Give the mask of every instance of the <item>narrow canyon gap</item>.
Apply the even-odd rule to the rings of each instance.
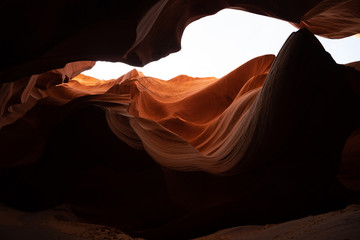
[[[131,236],[149,239],[186,239],[204,236],[225,228],[247,225],[275,224],[342,209],[352,204],[358,204],[360,185],[360,140],[359,135],[360,113],[360,62],[338,65],[321,45],[314,34],[330,38],[342,38],[360,33],[360,7],[358,1],[219,1],[151,1],[131,2],[96,1],[73,3],[59,0],[44,4],[34,0],[30,12],[26,1],[6,1],[0,6],[2,27],[6,37],[1,40],[2,60],[0,74],[0,176],[2,209],[0,234],[6,233],[5,237],[15,233],[13,222],[2,219],[14,219],[20,211],[38,214],[60,208],[70,213],[65,219],[70,224],[94,224],[122,231]],[[278,18],[289,22],[301,29],[289,36],[277,56],[265,55],[252,59],[221,78],[195,78],[182,75],[166,81],[146,76],[135,70],[108,82],[80,74],[85,70],[91,68],[97,60],[118,61],[140,66],[179,50],[182,32],[190,22],[228,7]],[[354,230],[347,233],[356,238],[360,233]],[[53,220],[45,226],[52,228],[56,225]],[[66,227],[56,230],[66,234]],[[16,12],[17,19],[10,17]]]

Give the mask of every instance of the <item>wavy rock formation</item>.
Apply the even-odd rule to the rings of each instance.
[[[7,208],[36,212],[61,206],[72,215],[68,219],[69,225],[93,224],[106,226],[123,231],[131,236],[149,239],[186,239],[203,236],[224,228],[253,224],[273,224],[340,209],[359,200],[360,181],[359,150],[360,103],[359,62],[342,65],[336,64],[312,33],[332,38],[345,37],[359,33],[359,6],[357,0],[279,1],[144,1],[134,3],[119,1],[92,1],[72,3],[58,0],[45,4],[39,1],[6,1],[0,5],[1,24],[15,18],[12,25],[6,24],[1,29],[7,34],[0,44],[3,61],[0,65],[0,177],[2,212],[10,211],[5,217],[18,223],[13,215],[19,213]],[[135,70],[111,81],[104,81],[79,74],[93,66],[95,60],[121,61],[137,65],[143,65],[179,49],[182,31],[190,22],[228,7],[240,9],[286,20],[299,27],[307,27],[291,35],[277,56],[265,55],[251,60],[220,79],[179,76],[168,81],[148,77]],[[8,237],[12,225],[0,224],[5,228]],[[349,228],[357,228],[357,221],[352,221]],[[351,238],[359,233],[351,231]]]
[[[302,16],[300,23],[295,23],[294,25],[299,28],[306,28],[310,30],[314,33],[321,36],[329,38],[342,38],[348,36],[354,35],[354,33],[359,32],[360,26],[360,16],[359,12],[360,6],[360,2],[348,0],[344,1],[330,0],[321,1],[321,2],[309,11]]]
[[[153,239],[186,238],[198,236],[226,227],[247,224],[275,223],[343,207],[354,201],[337,177],[350,189],[357,191],[359,185],[358,171],[352,168],[352,164],[357,164],[358,148],[357,127],[360,122],[359,106],[360,102],[358,83],[360,73],[354,68],[336,64],[312,34],[305,29],[290,36],[277,57],[270,55],[255,58],[222,78],[195,78],[180,76],[167,81],[146,77],[135,70],[115,80],[103,81],[82,75],[74,76],[82,69],[87,69],[93,62],[71,64],[66,68],[32,76],[22,94],[15,94],[22,102],[13,106],[11,97],[4,100],[0,136],[2,150],[2,174],[3,202],[18,209],[30,211],[45,209],[64,203],[84,221],[116,227],[132,235]],[[341,164],[341,154],[346,141],[344,160]],[[60,83],[68,77],[68,83]]]
[[[309,29],[315,34],[319,34],[332,38],[340,38],[350,36],[360,32],[359,19],[359,0],[308,0],[304,1],[270,0],[214,0],[210,1],[200,0],[161,0],[123,1],[98,0],[69,2],[64,0],[52,1],[48,3],[38,0],[29,2],[24,0],[4,0],[0,7],[0,20],[2,32],[6,37],[2,38],[0,44],[0,52],[3,60],[0,65],[0,82],[16,81],[20,78],[62,67],[67,63],[75,61],[92,60],[118,61],[134,65],[141,66],[179,50],[182,33],[187,25],[202,17],[213,14],[225,8],[237,9],[282,19]]]

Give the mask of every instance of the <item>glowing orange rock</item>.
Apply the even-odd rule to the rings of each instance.
[[[74,76],[81,70],[90,67],[94,62],[85,62],[67,66],[69,70],[58,70],[37,75],[29,80],[6,84],[2,92],[13,91],[15,95],[5,94],[2,106],[0,144],[2,148],[0,166],[2,170],[1,181],[5,203],[15,208],[34,211],[67,203],[78,215],[90,222],[105,222],[135,236],[155,239],[190,238],[225,227],[245,224],[277,222],[341,208],[350,203],[344,187],[339,184],[338,179],[349,189],[358,190],[357,150],[358,142],[356,129],[360,121],[358,109],[360,104],[358,79],[360,74],[355,68],[336,64],[310,32],[305,29],[291,35],[276,58],[271,55],[262,56],[249,61],[222,78],[196,78],[181,76],[165,81],[145,76],[134,70],[114,80],[104,81],[82,75]]]

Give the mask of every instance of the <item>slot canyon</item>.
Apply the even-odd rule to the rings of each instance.
[[[64,0],[44,1],[4,0],[0,3],[1,34],[0,97],[0,240],[33,239],[94,240],[105,239],[229,239],[360,239],[360,61],[338,65],[314,35],[332,39],[339,39],[360,34],[360,0],[311,0],[297,1],[275,0],[147,0],[131,1],[93,0],[68,1]],[[81,73],[93,67],[96,61],[122,62],[134,66],[143,66],[180,50],[183,32],[190,23],[228,8],[258,14],[286,21],[299,29],[290,35],[277,55],[264,55],[251,59],[221,78],[179,75],[167,81],[145,75],[135,69],[107,82]]]

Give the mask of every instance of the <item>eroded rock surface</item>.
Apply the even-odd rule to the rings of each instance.
[[[267,0],[226,0],[198,1],[184,0],[162,0],[122,1],[79,1],[73,2],[58,0],[46,3],[42,1],[6,0],[0,7],[0,19],[2,35],[0,50],[2,61],[0,65],[0,82],[16,81],[20,78],[62,67],[67,63],[75,61],[92,60],[119,61],[134,65],[141,66],[179,50],[182,33],[187,25],[202,17],[213,14],[225,8],[233,8],[282,19],[293,23],[299,27],[306,27],[314,33],[333,38],[340,38],[350,36],[360,32],[359,19],[359,2],[355,0],[309,0],[305,1]]]
[[[0,201],[8,207],[33,212],[65,206],[73,218],[67,219],[71,227],[105,226],[123,231],[132,236],[150,239],[186,239],[198,237],[226,228],[247,225],[275,224],[343,208],[359,200],[360,178],[359,170],[360,80],[359,63],[337,65],[312,33],[332,38],[346,37],[359,32],[359,1],[205,1],[147,1],[128,3],[121,1],[92,1],[72,3],[58,0],[44,4],[39,1],[26,2],[22,1],[6,1],[0,5],[2,29],[6,37],[1,40],[2,54],[0,96]],[[251,60],[220,79],[179,76],[167,82],[146,76],[134,70],[114,80],[104,81],[78,74],[94,65],[95,60],[121,61],[137,65],[143,65],[179,49],[182,32],[187,25],[198,18],[214,13],[226,7],[236,8],[283,19],[310,30],[302,29],[291,35],[277,56],[265,55]],[[348,237],[359,236],[352,221],[350,229]],[[347,222],[335,217],[340,229],[347,229]],[[17,211],[5,210],[11,212],[9,220],[19,223],[12,217]],[[323,230],[330,230],[331,216]],[[6,228],[7,233],[14,231],[19,228]]]
[[[226,227],[248,224],[276,223],[340,208],[356,201],[356,191],[359,185],[358,170],[351,167],[358,155],[358,137],[347,137],[356,133],[360,120],[358,109],[360,101],[356,82],[360,74],[355,68],[336,64],[311,33],[304,29],[291,35],[276,58],[270,55],[255,58],[222,78],[193,78],[183,75],[167,81],[147,77],[134,70],[114,80],[104,81],[82,75],[74,76],[71,69],[76,73],[91,66],[92,62],[69,65],[67,70],[58,70],[37,75],[35,80],[30,79],[22,94],[17,94],[21,102],[14,105],[9,97],[4,103],[0,135],[2,150],[2,174],[3,202],[12,207],[27,211],[37,211],[66,203],[77,216],[89,223],[103,224],[120,229],[133,236],[154,239],[185,238],[201,236]],[[341,155],[346,141],[345,160],[341,162]],[[68,82],[61,83],[65,77],[71,78]]]

